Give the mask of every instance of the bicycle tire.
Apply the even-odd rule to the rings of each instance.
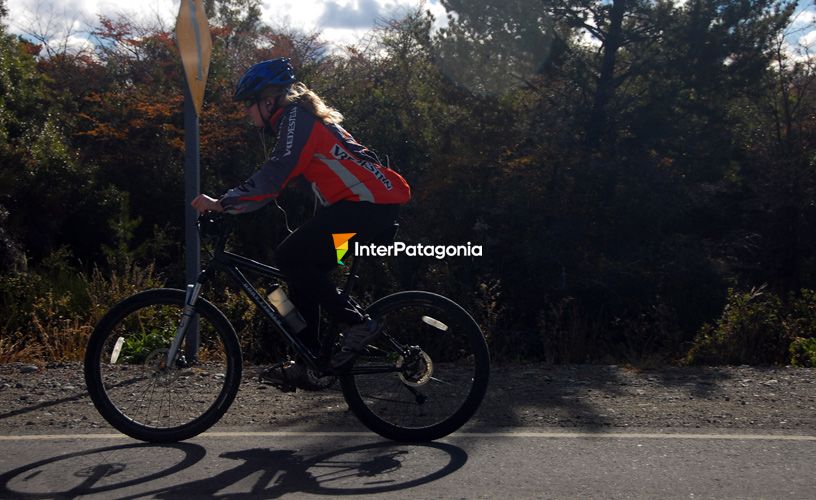
[[[379,435],[396,441],[425,442],[441,438],[457,430],[475,414],[486,393],[489,376],[489,353],[485,339],[478,325],[462,307],[446,297],[424,291],[404,291],[387,296],[375,302],[367,309],[367,313],[383,324],[383,334],[356,359],[351,371],[364,369],[368,366],[382,366],[383,362],[402,370],[398,373],[348,374],[340,377],[343,394],[351,410],[364,425]],[[418,368],[409,370],[410,361],[397,354],[393,341],[404,346],[415,344],[422,351],[415,355],[413,365]],[[463,387],[459,387],[451,381],[460,381]],[[428,404],[436,405],[434,410]]]
[[[198,299],[195,310],[198,315],[201,335],[201,345],[196,352],[200,359],[177,370],[156,369],[162,362],[162,354],[168,350],[162,347],[153,350],[143,361],[140,357],[150,346],[133,342],[134,347],[128,347],[139,329],[139,342],[148,339],[167,346],[174,335],[186,298],[184,290],[164,288],[140,292],[118,303],[100,320],[90,337],[85,356],[84,372],[87,389],[96,408],[106,421],[122,433],[139,440],[156,443],[176,442],[191,438],[207,430],[221,418],[233,401],[239,389],[242,369],[241,349],[235,330],[222,312],[203,298]],[[144,399],[150,389],[146,414],[150,412],[150,405],[157,387],[166,394],[167,412],[171,416],[173,410],[185,409],[180,399],[200,397],[204,405],[210,404],[205,411],[191,410],[189,420],[169,427],[151,425],[150,414],[141,421],[135,414],[145,405]],[[150,386],[126,409],[119,407],[125,405],[111,397],[133,391],[149,379]],[[223,383],[212,396],[212,401],[201,395],[202,381],[213,380],[219,383],[222,378]],[[164,332],[170,332],[163,337],[157,333],[159,321]],[[165,399],[159,399],[157,410],[161,413]],[[132,405],[137,408],[129,415]],[[109,347],[115,337],[114,348]],[[126,375],[115,376],[120,372]]]

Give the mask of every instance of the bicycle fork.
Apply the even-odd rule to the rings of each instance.
[[[186,352],[191,358],[195,358],[198,349],[199,339],[198,323],[195,317],[195,305],[197,301],[203,284],[199,283],[187,285],[185,303],[181,320],[172,343],[167,353],[166,360],[166,366],[169,368],[173,366],[179,348],[184,338],[187,337]]]

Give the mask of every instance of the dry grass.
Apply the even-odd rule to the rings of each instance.
[[[30,362],[42,359],[42,346],[28,343],[23,338],[7,338],[5,332],[0,340],[0,363],[21,362]]]
[[[17,305],[18,310],[6,311],[8,317],[19,318],[13,325],[8,321],[0,335],[0,363],[17,362],[27,362],[41,365],[53,361],[77,361],[83,358],[87,343],[95,325],[110,307],[128,296],[145,289],[162,286],[162,282],[157,276],[153,265],[144,266],[128,265],[123,272],[106,274],[97,269],[89,276],[82,274],[75,276],[70,287],[61,288],[56,284],[50,289],[37,293],[30,302]]]

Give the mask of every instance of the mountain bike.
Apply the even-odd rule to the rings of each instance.
[[[388,295],[364,307],[352,297],[362,259],[354,257],[343,288],[337,290],[382,325],[382,333],[357,357],[352,366],[336,374],[328,363],[340,340],[340,334],[323,335],[318,352],[312,352],[290,328],[282,315],[243,273],[251,273],[277,285],[286,279],[280,269],[225,250],[230,228],[226,217],[209,213],[198,220],[202,240],[212,245],[209,264],[185,290],[165,288],[143,291],[121,301],[100,320],[89,339],[84,366],[86,385],[96,409],[114,428],[133,438],[150,442],[173,442],[189,439],[207,430],[225,414],[236,396],[242,377],[242,351],[236,331],[223,312],[203,296],[202,290],[217,273],[225,273],[258,308],[269,323],[317,377],[337,377],[349,408],[366,427],[382,436],[397,441],[432,441],[456,431],[472,417],[484,397],[489,379],[489,353],[482,331],[468,312],[447,297],[424,291],[405,291]],[[398,225],[370,241],[379,245],[393,242]]]

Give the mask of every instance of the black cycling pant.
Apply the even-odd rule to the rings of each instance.
[[[398,215],[399,205],[384,205],[365,202],[340,201],[328,207],[321,208],[315,216],[287,237],[276,249],[276,263],[287,278],[291,300],[303,316],[309,326],[299,334],[306,346],[316,353],[319,344],[317,336],[321,306],[326,310],[333,320],[339,323],[354,324],[363,322],[363,315],[356,307],[338,293],[337,287],[330,278],[330,272],[338,267],[336,250],[332,234],[343,233],[357,233],[349,242],[349,251],[343,261],[352,256],[354,242],[365,242],[392,226]]]

